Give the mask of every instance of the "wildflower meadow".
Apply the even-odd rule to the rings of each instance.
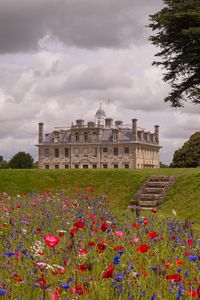
[[[30,300],[29,299],[49,300],[85,299],[98,300],[125,299],[129,300],[136,299],[200,299],[200,241],[193,231],[191,223],[186,221],[178,221],[174,214],[170,219],[158,217],[156,208],[150,211],[143,216],[136,216],[132,213],[116,214],[109,207],[105,200],[96,195],[92,187],[88,186],[83,188],[76,186],[73,193],[69,195],[65,193],[53,193],[46,190],[42,193],[21,194],[17,195],[6,193],[0,194],[0,233],[1,237],[0,252],[0,299]]]

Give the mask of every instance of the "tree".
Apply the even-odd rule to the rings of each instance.
[[[171,162],[170,167],[174,167],[178,168],[185,167],[196,167],[200,166],[200,132],[195,132],[190,138],[180,149],[176,150],[174,154],[172,164]]]
[[[162,58],[160,61],[154,61],[153,65],[159,66],[163,67],[166,71],[163,75],[163,80],[171,85],[171,91],[168,96],[163,100],[170,103],[172,107],[179,107],[183,106],[183,101],[190,101],[195,104],[200,104],[200,0],[162,0],[165,6],[158,12],[153,15],[150,15],[150,22],[149,27],[157,33],[153,36],[150,36],[150,39],[155,46],[160,47],[160,51],[155,55]]]
[[[4,161],[3,160],[3,156],[1,154],[0,156],[0,162]]]
[[[9,163],[7,161],[3,160],[1,161],[0,162],[0,169],[8,169],[9,167]]]
[[[21,152],[19,152],[13,156],[9,162],[9,164],[12,169],[29,169],[33,167],[33,159],[29,153]]]

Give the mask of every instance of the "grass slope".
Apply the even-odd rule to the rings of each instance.
[[[171,189],[165,198],[160,213],[166,215],[171,214],[172,209],[176,210],[178,216],[182,218],[190,217],[190,218],[198,222],[200,207],[200,169],[168,169],[146,170],[81,170],[34,170],[0,170],[0,192],[27,193],[35,191],[44,191],[44,189],[48,189],[54,192],[59,191],[68,191],[70,193],[74,192],[74,187],[79,186],[84,188],[88,186],[93,186],[95,193],[100,195],[104,193],[106,194],[111,207],[116,210],[122,210],[126,209],[132,197],[137,191],[145,180],[151,175],[174,175],[179,177],[176,183]]]

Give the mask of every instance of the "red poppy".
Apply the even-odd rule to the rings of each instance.
[[[97,217],[93,214],[90,214],[89,217],[91,219],[93,219]]]
[[[88,252],[88,249],[86,248],[81,249],[79,251],[79,255],[83,256],[84,255]]]
[[[109,278],[113,278],[113,271],[104,271],[102,274],[102,278],[105,279]]]
[[[136,248],[137,253],[141,253],[139,254],[147,252],[149,249],[151,247],[145,244],[141,244],[140,246]]]
[[[71,228],[70,231],[71,234],[73,235],[77,233],[78,231],[78,229],[76,228]]]
[[[83,228],[85,224],[83,221],[78,221],[74,223],[74,226],[78,228]]]
[[[184,263],[180,260],[176,260],[174,261],[175,265],[178,265],[179,266],[183,264]]]
[[[20,282],[24,280],[17,274],[14,274],[13,278],[15,281],[16,282]]]
[[[88,246],[92,247],[96,244],[92,241],[89,241],[88,244]]]
[[[157,213],[157,208],[152,208],[151,211],[153,213]]]
[[[191,290],[187,290],[189,291],[185,291],[185,295],[186,294],[192,297],[197,298],[198,296],[198,295],[197,291]]]
[[[4,228],[5,228],[9,225],[7,223],[3,223],[2,226]]]
[[[181,275],[177,273],[175,274],[170,274],[165,277],[167,279],[171,280],[171,282],[179,282],[183,281],[183,279]]]
[[[197,289],[197,294],[199,298],[200,296],[200,284]]]
[[[80,284],[76,286],[76,293],[80,295],[85,295],[89,293],[88,289],[87,289],[82,285]]]
[[[53,247],[57,245],[60,241],[61,240],[57,237],[52,235],[46,235],[45,237],[44,235],[44,240],[48,247]]]
[[[140,224],[138,223],[132,223],[132,227],[135,228],[139,228],[140,226]]]
[[[119,245],[115,246],[114,245],[114,250],[117,251],[123,250],[123,246]]]
[[[85,198],[84,196],[84,200],[88,201],[89,199],[90,198],[86,196]]]
[[[59,237],[63,237],[64,236],[64,232],[59,232]]]
[[[146,225],[149,223],[148,219],[145,218],[143,222],[145,226]]]
[[[44,287],[46,284],[46,282],[45,278],[41,277],[42,278],[38,278],[37,282],[39,283],[41,287]]]
[[[190,238],[188,241],[187,239],[187,244],[188,246],[192,246],[193,242],[192,238],[191,240]]]
[[[87,266],[84,262],[84,264],[77,266],[77,269],[83,272],[85,272],[87,270]]]
[[[40,228],[37,228],[36,230],[39,235],[42,231]]]
[[[106,247],[107,246],[105,242],[101,242],[97,244],[96,248],[96,252],[99,253],[103,253],[105,251]]]
[[[50,300],[59,300],[60,296],[60,287],[57,287],[50,295]]]
[[[104,232],[107,230],[108,226],[107,222],[103,222],[101,225],[101,230]]]
[[[158,237],[158,233],[154,232],[150,232],[149,231],[148,236],[149,239],[153,239],[157,237]]]

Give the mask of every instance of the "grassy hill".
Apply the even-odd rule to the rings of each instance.
[[[178,216],[182,218],[190,217],[192,219],[200,222],[199,218],[200,204],[200,169],[172,169],[138,170],[85,170],[81,169],[77,170],[34,170],[0,170],[0,192],[27,193],[35,191],[43,191],[46,189],[50,190],[54,192],[59,191],[67,191],[69,194],[74,192],[75,185],[83,188],[78,191],[85,192],[85,187],[92,186],[94,190],[95,194],[106,194],[111,207],[116,210],[122,210],[126,209],[132,197],[137,191],[144,181],[151,175],[174,175],[179,177],[176,183],[171,189],[165,199],[159,214],[167,215],[171,213],[172,209],[176,210]]]

